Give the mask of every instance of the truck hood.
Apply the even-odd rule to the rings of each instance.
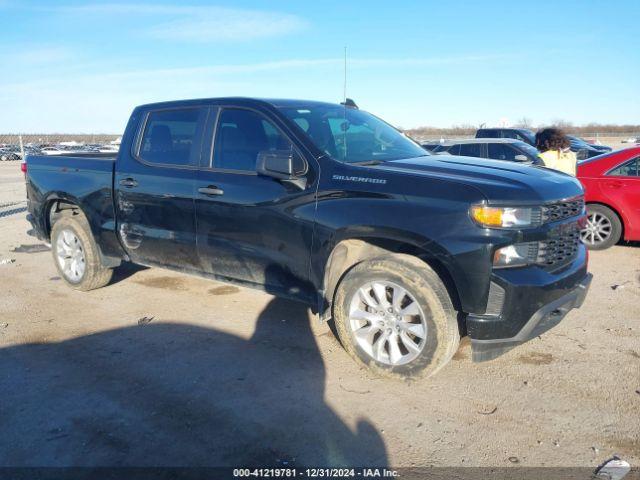
[[[558,200],[583,194],[583,188],[577,179],[569,175],[542,167],[518,164],[514,162],[482,159],[457,156],[428,156],[385,162],[373,168],[387,171],[444,179],[461,183],[477,188],[489,202],[536,203]]]

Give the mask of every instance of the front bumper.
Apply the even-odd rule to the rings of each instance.
[[[584,301],[592,279],[592,274],[586,273],[576,286],[567,293],[545,304],[534,313],[514,335],[504,338],[488,338],[492,329],[492,322],[485,316],[468,315],[467,321],[472,347],[472,361],[479,362],[491,360],[505,353],[514,347],[538,336],[557,325],[571,309],[580,307]]]

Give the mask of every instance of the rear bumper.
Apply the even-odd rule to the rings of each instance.
[[[515,334],[508,337],[490,338],[493,325],[491,319],[486,316],[469,315],[467,321],[472,347],[472,361],[477,362],[491,360],[505,353],[514,347],[540,335],[557,325],[571,309],[580,307],[583,303],[592,280],[592,274],[586,272],[583,278],[567,293],[545,304],[537,310]],[[535,302],[536,298],[530,298],[529,302]]]

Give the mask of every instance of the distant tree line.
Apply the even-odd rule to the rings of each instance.
[[[532,121],[528,117],[523,117],[510,127],[515,128],[526,128],[535,131],[540,128],[552,126],[561,128],[570,134],[583,135],[588,135],[598,134],[604,136],[618,136],[636,134],[640,134],[640,125],[624,124],[609,124],[591,123],[580,125],[575,125],[571,122],[559,119],[555,120],[549,125],[542,125],[534,126]],[[468,124],[459,124],[447,128],[431,127],[427,126],[404,130],[407,135],[414,137],[439,137],[467,136],[474,135],[479,126]],[[486,127],[490,127],[493,125],[482,125]]]

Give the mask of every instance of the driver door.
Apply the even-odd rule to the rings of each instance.
[[[293,144],[268,117],[257,111],[245,108],[225,107],[220,109],[215,126],[212,153],[203,163],[197,174],[195,195],[197,247],[202,269],[221,278],[262,286],[268,291],[314,301],[315,290],[309,286],[308,275],[315,214],[315,200],[317,169],[299,156],[298,173],[307,180],[304,187],[270,177],[259,175],[255,169],[259,152],[294,149]]]

